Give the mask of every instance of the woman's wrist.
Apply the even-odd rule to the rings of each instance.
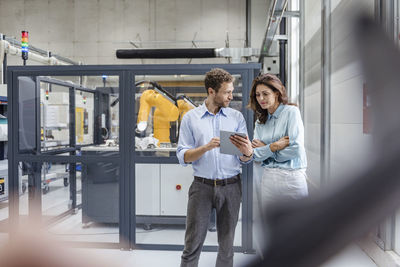
[[[271,143],[270,146],[270,148],[271,152],[275,152],[277,149],[276,144],[275,143]]]

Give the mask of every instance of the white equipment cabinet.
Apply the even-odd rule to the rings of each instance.
[[[186,216],[186,212],[188,197],[188,191],[193,179],[193,171],[191,166],[183,167],[178,164],[136,164],[136,215],[153,216]]]
[[[136,215],[160,215],[160,164],[136,164],[135,168],[136,186]]]
[[[193,171],[191,166],[184,167],[180,165],[176,164],[163,164],[160,166],[161,172],[161,194],[160,192],[161,200],[161,215],[180,216],[186,216],[188,199],[188,191],[191,184],[193,180]]]

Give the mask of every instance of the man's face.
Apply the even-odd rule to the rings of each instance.
[[[228,107],[233,98],[233,89],[234,91],[233,83],[231,82],[223,82],[217,94],[216,92],[216,95],[214,90],[214,104],[219,107]]]

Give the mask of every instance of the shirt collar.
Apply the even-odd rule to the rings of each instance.
[[[202,105],[199,107],[202,115],[201,118],[202,118],[208,114],[208,115],[212,115],[214,116],[219,114],[219,113],[224,116],[226,117],[227,116],[226,111],[227,108],[221,107],[217,114],[214,114],[210,112],[207,108],[205,104],[205,100]]]
[[[272,115],[270,114],[268,114],[268,117],[278,118],[282,111],[284,107],[285,106],[281,103]]]

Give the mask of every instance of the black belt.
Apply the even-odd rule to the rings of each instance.
[[[201,177],[195,176],[194,177],[195,180],[199,182],[213,186],[224,186],[228,184],[233,184],[239,181],[240,181],[240,176],[239,174],[230,178],[222,179],[209,179]]]

